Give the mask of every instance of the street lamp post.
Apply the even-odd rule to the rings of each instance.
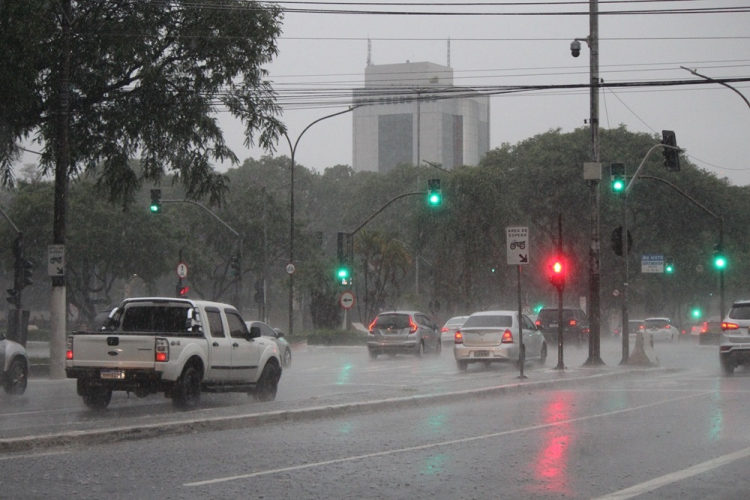
[[[305,127],[293,143],[289,136],[285,131],[283,134],[287,141],[290,149],[291,160],[290,177],[290,253],[289,264],[293,266],[294,262],[294,236],[295,232],[294,227],[295,215],[294,192],[294,181],[295,159],[296,150],[300,140],[307,130],[316,124],[324,120],[350,112],[363,105],[354,105],[342,111],[327,115],[317,119],[312,122]],[[294,274],[293,267],[287,266],[293,271],[289,273],[290,280],[289,285],[288,324],[288,335],[293,336],[293,311],[294,289]]]

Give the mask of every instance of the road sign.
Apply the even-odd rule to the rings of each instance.
[[[355,297],[353,293],[349,291],[345,291],[340,295],[339,299],[339,303],[342,308],[348,310],[354,306],[355,302]]]
[[[293,275],[296,269],[295,265],[291,262],[287,264],[285,268],[287,274],[291,276],[292,275]]]
[[[64,276],[65,263],[64,254],[64,245],[48,245],[48,275],[52,277],[59,277]]]
[[[508,265],[524,265],[529,263],[529,252],[528,227],[506,227],[506,241],[507,261]]]
[[[186,278],[188,274],[188,269],[187,265],[183,262],[180,262],[177,267],[177,275],[181,278]]]
[[[664,264],[665,262],[663,254],[643,254],[641,257],[641,273],[664,273]]]

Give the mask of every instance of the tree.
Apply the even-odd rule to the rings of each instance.
[[[207,0],[198,5],[190,2],[147,2],[83,0],[54,2],[30,0],[23,2],[0,2],[0,94],[15,97],[0,101],[0,173],[7,184],[13,182],[11,163],[20,141],[31,138],[42,145],[41,165],[47,170],[64,160],[68,166],[63,175],[73,175],[85,170],[97,172],[98,183],[107,189],[112,201],[131,202],[142,182],[158,183],[172,171],[188,197],[195,199],[207,196],[216,204],[228,189],[225,177],[215,173],[210,161],[237,160],[226,145],[214,113],[224,109],[243,121],[248,143],[257,139],[262,146],[272,148],[282,129],[274,94],[263,67],[276,55],[281,16],[279,7],[251,2]],[[140,156],[142,171],[133,171],[128,160]],[[67,158],[60,157],[65,136],[62,125],[67,126]]]

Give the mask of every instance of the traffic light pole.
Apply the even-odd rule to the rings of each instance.
[[[191,200],[170,200],[161,200],[162,203],[189,203],[198,206],[208,213],[218,221],[238,238],[238,266],[237,273],[236,296],[236,306],[240,313],[243,313],[242,272],[243,245],[242,238],[238,232],[230,226],[217,215],[201,203]],[[179,261],[182,261],[181,256]]]

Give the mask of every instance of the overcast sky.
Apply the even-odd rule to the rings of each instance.
[[[280,3],[285,8],[319,8],[328,9],[485,13],[481,15],[438,16],[325,14],[286,12],[278,57],[268,68],[285,110],[283,117],[293,141],[311,121],[346,108],[321,99],[312,110],[293,102],[289,93],[295,90],[351,89],[363,86],[369,36],[374,65],[426,61],[446,65],[448,56],[447,41],[450,37],[450,62],[457,85],[490,85],[587,84],[589,80],[589,50],[583,42],[580,58],[571,57],[570,41],[589,36],[589,1],[554,1],[473,2],[479,6],[408,2],[383,6],[347,2],[326,4]],[[599,1],[600,76],[606,83],[698,79],[679,67],[683,65],[713,78],[740,78],[750,76],[750,16],[749,12],[674,14],[606,14],[613,11],[692,9],[728,7],[748,11],[750,1],[650,1]],[[612,129],[624,123],[631,132],[661,133],[663,129],[675,130],[679,147],[686,149],[692,162],[738,185],[750,185],[750,109],[739,95],[720,85],[603,90],[600,97],[600,125]],[[528,92],[491,98],[490,148],[515,143],[558,127],[565,133],[584,125],[590,114],[588,89]],[[315,124],[301,139],[296,153],[297,162],[320,171],[336,164],[352,165],[352,119],[350,113]],[[241,160],[267,153],[244,147],[240,126],[224,113],[220,117],[230,146]],[[750,82],[732,84],[750,100]],[[276,154],[290,155],[286,142],[279,144]],[[605,163],[616,159],[602,158]]]

